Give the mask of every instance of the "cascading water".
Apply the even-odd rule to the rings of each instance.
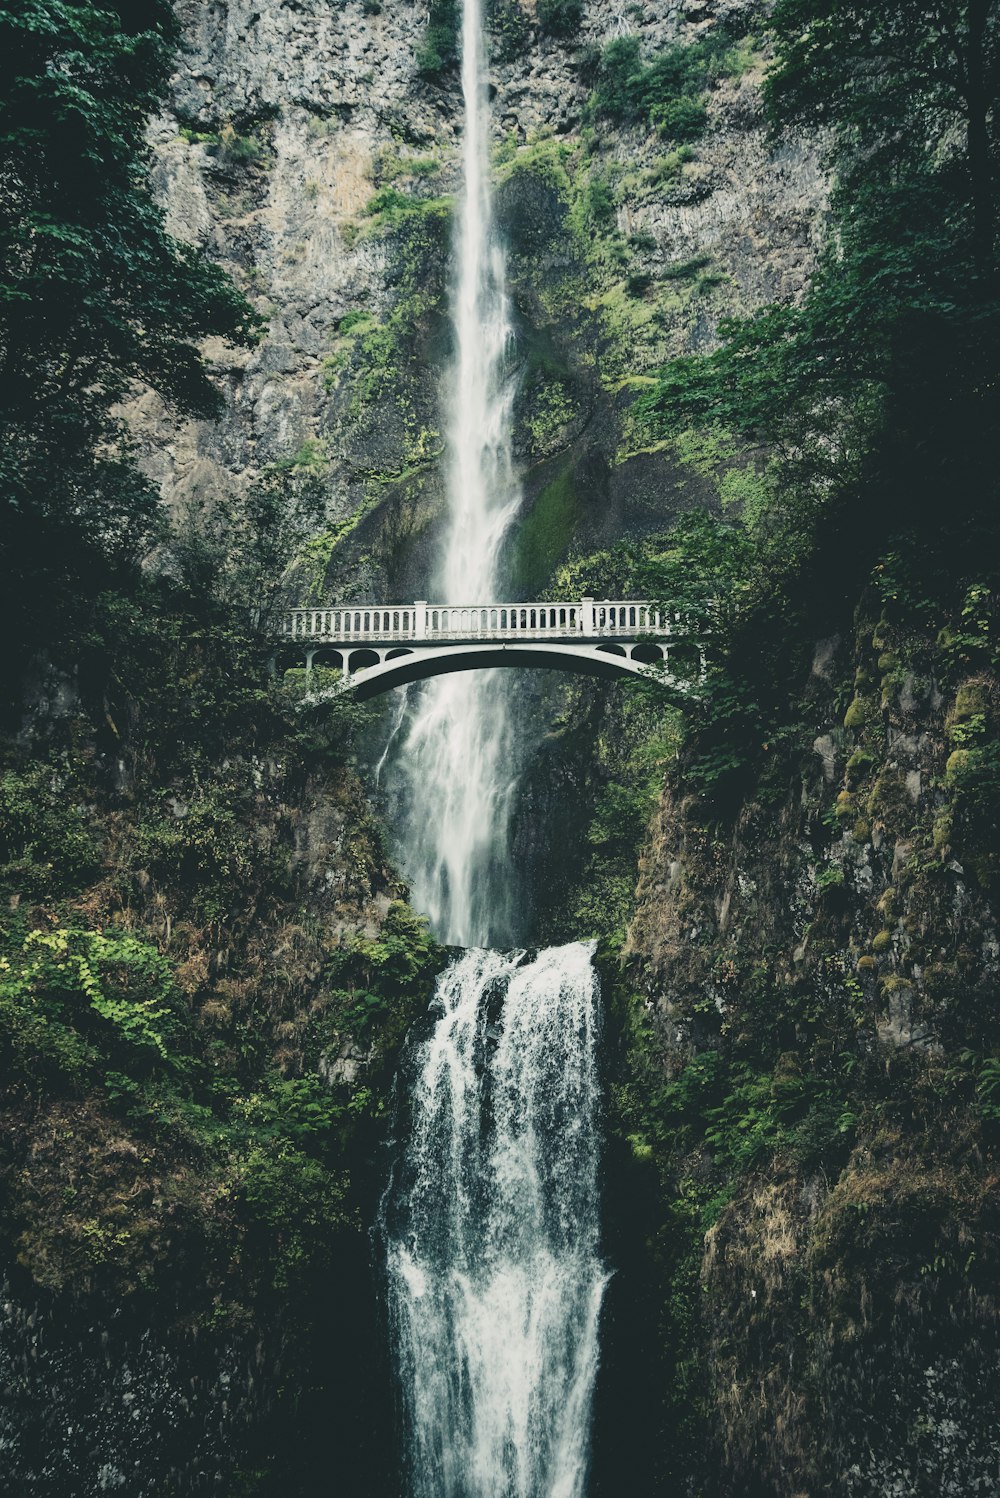
[[[389,1300],[409,1441],[409,1491],[413,1498],[580,1498],[586,1477],[590,1404],[597,1362],[599,1312],[606,1278],[598,1250],[596,1030],[599,1004],[589,945],[578,944],[544,951],[535,959],[474,949],[461,956],[442,977],[436,993],[443,1013],[416,1058],[408,1152],[387,1209]]]
[[[513,468],[510,437],[513,382],[509,361],[511,330],[502,251],[494,227],[487,154],[488,113],[479,0],[464,0],[461,71],[464,106],[463,175],[452,308],[455,349],[447,397],[449,519],[438,586],[442,600],[455,604],[493,601],[502,546],[520,505],[520,495]],[[401,860],[411,882],[412,898],[443,940],[456,944],[512,940],[513,883],[507,864],[507,832],[514,779],[514,758],[503,675],[495,672],[471,672],[437,678],[422,689],[392,773],[403,781],[390,789],[401,843]]]
[[[503,672],[471,672],[438,678],[420,693],[406,729],[398,716],[399,752],[389,763],[389,786],[413,900],[444,942],[471,946],[438,981],[434,1030],[413,1056],[403,1148],[383,1204],[389,1311],[401,1394],[410,1498],[582,1498],[587,1474],[591,1399],[597,1366],[599,1317],[606,1277],[599,1253],[597,1028],[600,1002],[589,945],[548,949],[535,958],[483,949],[513,939],[514,900],[507,836],[516,764]],[[502,251],[494,230],[487,158],[487,98],[480,0],[463,0],[464,175],[453,299],[455,350],[448,400],[449,520],[439,587],[447,603],[490,602],[495,596],[502,545],[520,505],[511,452],[511,337]]]

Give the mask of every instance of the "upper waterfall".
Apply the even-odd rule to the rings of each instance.
[[[504,252],[495,228],[488,158],[488,102],[480,0],[464,0],[461,51],[461,75],[464,111],[463,186],[457,219],[452,296],[453,353],[445,397],[448,513],[436,588],[443,599],[486,603],[496,597],[501,549],[521,502],[511,451],[512,329],[505,283]],[[505,684],[492,672],[436,679],[418,693],[405,735],[404,751],[391,768],[389,790],[401,844],[401,860],[417,907],[426,912],[438,937],[452,944],[500,944],[513,938],[507,832],[515,771]]]

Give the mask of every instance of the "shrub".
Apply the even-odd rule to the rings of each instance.
[[[458,53],[460,19],[458,7],[454,0],[432,0],[427,28],[416,54],[418,70],[422,77],[433,81],[455,63]]]
[[[0,777],[0,887],[25,896],[62,894],[83,885],[98,872],[101,850],[84,809],[74,803],[62,771],[37,763],[23,772],[9,771]]]
[[[650,111],[650,120],[662,135],[678,142],[689,142],[698,138],[704,131],[707,120],[707,109],[701,101],[692,97],[682,96],[654,105]]]
[[[544,34],[561,37],[568,37],[577,31],[582,20],[583,8],[582,0],[539,0],[537,11],[540,27]]]
[[[53,1064],[57,1069],[77,1075],[101,1054],[113,1062],[127,1059],[132,1066],[172,1063],[171,1039],[178,1033],[177,992],[169,962],[152,946],[126,933],[113,934],[60,928],[50,932],[29,931],[18,950],[0,959],[0,1035],[16,1066],[33,1075],[38,1062]]]
[[[743,54],[733,49],[723,29],[718,27],[712,33],[689,46],[671,44],[647,62],[642,61],[638,36],[616,38],[603,51],[596,66],[597,88],[592,104],[597,113],[624,125],[652,124],[664,135],[679,142],[694,140],[704,131],[707,115],[701,96],[716,78],[732,75],[744,65]]]
[[[493,50],[496,60],[503,62],[510,61],[524,52],[531,42],[531,25],[521,5],[515,0],[490,0],[488,23],[493,42]]]

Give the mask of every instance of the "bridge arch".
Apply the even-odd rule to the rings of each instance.
[[[650,662],[632,660],[623,650],[612,654],[583,646],[571,646],[554,642],[551,646],[529,643],[515,646],[483,642],[479,644],[392,650],[345,680],[343,690],[351,692],[357,700],[367,700],[400,686],[453,672],[491,668],[552,669],[590,675],[605,679],[648,676]],[[656,659],[665,660],[666,652],[662,649]]]

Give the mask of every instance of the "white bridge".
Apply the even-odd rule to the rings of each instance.
[[[684,692],[704,673],[704,656],[699,643],[679,617],[647,601],[600,601],[586,597],[576,603],[556,602],[474,605],[432,605],[423,600],[404,606],[359,605],[294,609],[283,617],[281,632],[284,648],[295,646],[298,659],[304,656],[307,675],[318,664],[333,666],[343,673],[337,688],[364,700],[403,684],[454,671],[499,666],[554,668],[605,677],[652,676]]]

